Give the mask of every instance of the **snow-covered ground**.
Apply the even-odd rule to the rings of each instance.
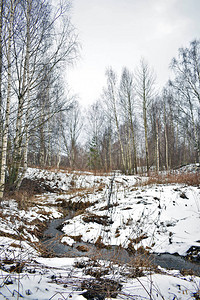
[[[200,246],[200,238],[199,234],[200,222],[200,190],[196,187],[177,186],[172,185],[168,186],[158,186],[134,188],[129,190],[125,187],[115,188],[111,201],[111,207],[106,206],[108,201],[107,197],[97,197],[98,202],[91,207],[89,207],[85,213],[77,216],[72,219],[67,221],[63,229],[66,235],[82,235],[82,240],[86,242],[95,242],[101,235],[103,244],[110,245],[121,245],[126,248],[131,240],[136,248],[142,246],[154,252],[161,253],[165,252],[174,253],[181,255],[186,255],[188,249],[192,246]],[[97,222],[91,222],[95,218]],[[102,217],[108,221],[104,222]]]
[[[177,253],[184,256],[189,255],[199,260],[200,238],[199,234],[200,222],[200,190],[198,186],[188,186],[184,184],[148,185],[142,184],[148,179],[137,176],[111,175],[95,176],[91,173],[67,172],[62,171],[53,172],[31,168],[27,170],[26,178],[37,182],[51,191],[35,196],[30,199],[26,197],[20,202],[12,199],[1,202],[0,253],[1,260],[0,287],[0,299],[17,299],[22,296],[26,299],[79,299],[108,298],[109,294],[97,287],[110,283],[105,289],[111,289],[110,298],[115,296],[119,299],[199,299],[200,278],[192,275],[183,276],[179,271],[168,271],[160,268],[150,272],[144,269],[139,270],[140,277],[131,276],[135,267],[132,263],[118,265],[103,261],[88,262],[88,258],[45,258],[40,255],[39,234],[47,221],[63,217],[69,204],[77,210],[74,217],[64,222],[62,230],[64,234],[60,241],[71,246],[75,245],[76,235],[84,242],[94,243],[99,241],[105,245],[120,245],[132,251],[143,249],[155,253]],[[93,273],[88,272],[88,268],[99,269],[102,273],[100,278],[95,278]],[[91,292],[98,288],[95,297]],[[112,291],[111,285],[115,287],[115,291]]]
[[[172,271],[150,274],[146,273],[145,276],[134,278],[123,276],[124,266],[110,268],[108,274],[101,279],[97,280],[93,277],[87,274],[87,268],[77,268],[78,262],[83,262],[88,260],[81,258],[41,258],[39,257],[35,260],[25,264],[21,273],[10,273],[6,268],[0,272],[0,299],[39,299],[43,300],[52,299],[76,299],[81,300],[86,298],[89,299],[109,299],[113,298],[122,299],[198,299],[199,295],[200,279],[194,276],[182,276],[178,271]],[[105,262],[99,260],[97,268],[106,268]]]

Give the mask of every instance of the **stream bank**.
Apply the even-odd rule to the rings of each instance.
[[[74,213],[73,211],[69,211],[65,218],[51,220],[48,224],[47,228],[44,232],[41,241],[49,253],[50,253],[54,256],[61,257],[86,257],[100,259],[110,260],[114,261],[119,264],[128,263],[134,259],[135,255],[130,253],[124,248],[117,246],[112,246],[104,248],[98,248],[95,244],[91,244],[86,242],[76,242],[71,246],[61,243],[60,240],[63,235],[62,229],[62,225],[64,221],[68,220],[73,217]],[[159,254],[152,253],[147,256],[152,264],[161,266],[163,268],[169,269],[173,269],[190,273],[190,271],[194,272],[198,277],[200,274],[200,263],[187,260],[186,258],[178,255],[166,253]]]

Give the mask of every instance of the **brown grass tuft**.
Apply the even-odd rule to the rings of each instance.
[[[57,202],[57,206],[60,207],[61,207],[65,209],[71,210],[73,211],[84,210],[89,207],[93,205],[95,204],[89,201],[85,201],[85,202],[80,200],[80,201],[75,202],[75,201],[73,202],[72,200],[68,200],[60,198],[59,198],[55,201]]]
[[[66,235],[75,241],[77,242],[81,242],[82,240],[82,235],[72,236],[74,235]]]
[[[75,248],[79,251],[84,252],[88,252],[89,250],[89,248],[87,246],[83,245],[79,245]]]
[[[96,247],[100,249],[106,248],[109,246],[107,246],[102,242],[102,238],[103,237],[99,236],[96,241],[95,244]]]
[[[192,186],[200,186],[200,173],[175,173],[161,174],[151,173],[147,180],[143,182],[140,183],[140,186],[143,186],[157,184],[184,184]]]

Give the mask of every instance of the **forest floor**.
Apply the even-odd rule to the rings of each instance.
[[[51,171],[34,168],[29,168],[19,192],[7,193],[5,199],[1,202],[0,219],[0,299],[17,299],[21,297],[25,299],[103,299],[107,298],[128,299],[200,299],[200,177],[199,166],[193,165],[181,169],[173,173],[147,176],[126,176],[119,173],[93,175],[88,172],[69,172],[65,170],[55,170]],[[165,257],[166,253],[174,258],[179,257],[183,260],[183,266],[190,262],[194,264],[195,268],[191,267],[192,271],[182,267],[168,264],[170,260]],[[155,256],[163,258],[162,267],[156,263]]]

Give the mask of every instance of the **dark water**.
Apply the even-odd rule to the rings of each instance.
[[[109,249],[105,248],[101,249],[98,248],[93,244],[82,242],[77,242],[71,247],[60,243],[60,239],[62,238],[63,234],[61,225],[64,221],[73,217],[73,212],[62,219],[56,219],[49,222],[48,227],[44,232],[42,242],[45,247],[52,253],[57,256],[78,257],[85,256],[92,258],[100,259],[113,260],[114,259],[118,263],[129,263],[133,257],[126,249],[116,246],[110,246]],[[162,254],[154,254],[149,254],[149,259],[155,264],[167,269],[186,270],[190,270],[194,271],[198,275],[200,275],[200,263],[188,261],[183,257],[166,253]],[[87,247],[87,252],[80,251],[76,248],[81,246]]]
[[[185,258],[178,255],[175,255],[167,253],[164,253],[159,255],[153,254],[153,260],[152,260],[155,264],[159,265],[164,268],[170,269],[183,270],[192,270],[199,275],[200,275],[200,263],[194,262],[189,261],[185,259]]]

